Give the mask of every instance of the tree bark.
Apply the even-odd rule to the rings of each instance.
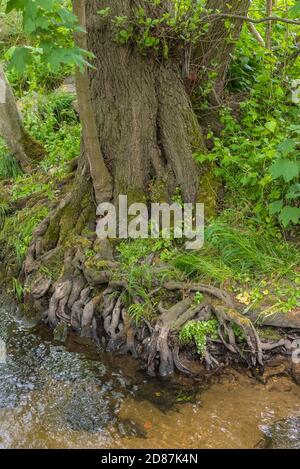
[[[272,23],[270,20],[266,25],[266,46],[270,51],[272,48]],[[267,0],[266,5],[266,16],[268,17],[272,16],[273,8],[273,0]]]
[[[237,41],[240,35],[243,24],[243,20],[235,19],[230,20],[222,18],[213,21],[207,32],[201,40],[199,44],[195,49],[193,55],[193,66],[198,73],[198,79],[201,87],[211,82],[211,90],[208,96],[209,102],[214,106],[218,106],[222,101],[226,80],[226,76],[232,59],[232,55]],[[250,0],[208,0],[206,8],[214,13],[217,9],[224,13],[233,14],[239,14],[245,16],[247,15],[251,2]],[[228,24],[232,25],[228,30]]]
[[[26,292],[31,290],[34,304],[42,305],[44,321],[54,328],[62,322],[88,336],[104,341],[107,351],[120,350],[145,356],[148,372],[165,376],[173,372],[175,368],[183,369],[178,352],[173,353],[172,334],[183,323],[199,314],[203,319],[213,312],[209,305],[193,306],[192,290],[208,294],[224,302],[226,309],[216,313],[220,325],[221,337],[226,347],[236,353],[238,348],[235,342],[231,322],[244,329],[252,364],[261,363],[261,345],[251,323],[235,311],[233,302],[229,295],[213,287],[162,281],[155,273],[156,266],[149,265],[151,296],[157,287],[176,292],[184,299],[172,308],[162,311],[154,326],[145,320],[140,326],[135,325],[127,310],[129,302],[142,305],[143,299],[134,294],[125,276],[119,275],[123,267],[116,261],[111,244],[97,239],[95,231],[96,212],[90,188],[92,183],[97,202],[124,194],[128,196],[129,202],[170,200],[176,188],[180,188],[184,202],[195,202],[198,198],[206,204],[216,191],[211,180],[204,186],[212,168],[195,163],[194,152],[205,152],[202,134],[182,77],[182,64],[179,58],[160,59],[152,54],[144,57],[133,44],[122,45],[116,42],[111,17],[120,16],[133,17],[133,9],[139,7],[151,8],[151,3],[144,0],[110,0],[111,15],[101,18],[97,12],[109,6],[107,0],[90,1],[74,0],[74,10],[79,16],[81,24],[85,24],[87,33],[76,37],[77,44],[90,50],[95,56],[94,67],[76,76],[84,142],[80,170],[57,208],[53,210],[36,230],[24,266]],[[44,267],[54,268],[49,282]],[[175,4],[165,0],[162,4],[166,11]],[[213,43],[218,61],[223,55],[218,53],[218,44]],[[219,75],[224,80],[224,67],[220,66]],[[87,256],[87,250],[93,250],[92,262]],[[83,170],[83,165],[89,168],[91,179]],[[207,353],[207,363],[213,363],[213,358]],[[152,304],[158,305],[161,292]]]
[[[0,135],[4,140],[9,150],[19,163],[24,171],[28,171],[34,161],[41,160],[44,155],[44,151],[41,145],[30,136],[25,129],[18,109],[16,103],[13,92],[7,80],[2,67],[0,63],[0,84],[1,88],[0,111]]]
[[[201,185],[201,170],[194,161],[193,152],[205,150],[201,131],[194,113],[182,79],[181,64],[174,58],[162,63],[154,58],[144,57],[131,45],[120,45],[115,42],[111,17],[100,18],[97,11],[107,7],[107,1],[101,0],[87,3],[87,35],[88,49],[95,54],[94,69],[89,70],[91,96],[101,148],[105,163],[113,177],[114,185],[114,196],[124,194],[136,201],[149,199],[149,186],[154,180],[156,185],[162,188],[162,198],[170,198],[179,186],[185,202],[195,202]],[[111,16],[133,16],[133,8],[140,6],[148,6],[146,1],[112,0],[109,5],[111,9]],[[165,2],[165,9],[169,8],[169,2]]]
[[[83,151],[85,151],[89,166],[90,173],[93,181],[93,185],[97,204],[111,199],[112,195],[112,183],[111,176],[106,167],[102,154],[91,99],[87,67],[86,65],[83,71],[77,69],[76,74],[76,87],[80,118],[83,134]],[[78,17],[80,26],[84,29],[86,28],[86,0],[73,0],[73,8],[74,14]],[[75,41],[78,46],[83,49],[87,50],[87,45],[86,32],[75,34]]]

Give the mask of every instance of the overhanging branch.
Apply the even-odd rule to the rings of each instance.
[[[253,24],[257,24],[269,22],[280,22],[288,24],[299,25],[300,27],[300,20],[295,20],[284,18],[277,16],[271,16],[258,19],[251,18],[247,16],[235,14],[225,13],[214,13],[216,14],[211,14],[206,16],[201,19],[204,20],[210,20],[215,18],[217,19],[222,18],[235,19],[252,23]]]

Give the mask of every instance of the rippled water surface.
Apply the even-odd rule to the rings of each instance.
[[[28,321],[21,316],[16,307],[0,301],[0,338],[6,343],[7,355],[6,364],[0,364],[0,448],[184,448],[209,448],[300,447],[300,389],[287,378],[273,378],[265,387],[236,372],[224,377],[219,383],[208,386],[200,383],[185,382],[179,383],[165,382],[147,377],[129,357],[118,357],[103,353],[72,336],[65,345],[54,342],[48,331]]]

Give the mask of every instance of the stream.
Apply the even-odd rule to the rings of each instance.
[[[65,344],[55,342],[47,329],[24,318],[16,306],[3,299],[0,303],[0,362],[0,409],[0,448],[224,448],[300,448],[300,388],[287,377],[272,378],[265,386],[236,371],[230,371],[213,384],[194,382],[183,378],[167,381],[151,378],[141,371],[134,359],[108,354],[74,336],[70,337]],[[5,343],[6,355],[2,352]]]

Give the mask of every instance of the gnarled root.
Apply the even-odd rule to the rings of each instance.
[[[241,329],[247,342],[251,356],[252,365],[254,366],[258,364],[263,366],[263,357],[261,341],[250,319],[243,316],[235,310],[227,308],[214,309],[214,313],[216,316],[220,325],[219,330],[219,336],[226,347],[233,353],[241,353],[239,348],[236,343],[235,335],[231,325],[236,324]]]
[[[235,303],[229,294],[215,287],[200,284],[190,285],[186,285],[179,282],[165,282],[164,287],[169,290],[188,290],[189,292],[196,291],[208,294],[222,301],[226,306],[226,308],[222,307],[214,308],[213,311],[220,325],[219,330],[219,335],[225,347],[233,353],[238,353],[244,358],[243,354],[237,345],[232,325],[235,324],[241,329],[247,342],[251,356],[251,363],[254,367],[257,364],[263,366],[263,360],[262,345],[256,330],[250,319],[239,313],[235,307]],[[216,360],[211,356],[207,355],[206,363],[210,367]],[[185,321],[180,325],[183,325]]]
[[[78,300],[74,302],[73,306],[71,308],[71,320],[70,318],[72,328],[79,331],[81,327],[81,321],[83,313],[83,310],[89,298],[90,292],[91,292],[91,288],[90,287],[86,287],[81,291],[80,296]]]
[[[49,306],[48,317],[48,321],[51,327],[56,327],[59,321],[59,319],[63,320],[68,319],[65,312],[65,308],[67,304],[72,288],[72,283],[69,279],[65,281],[60,281],[55,287],[54,293],[51,298]]]
[[[149,288],[149,300],[155,304],[155,296],[163,291],[180,293],[183,299],[169,309],[165,309],[161,303],[157,308],[159,316],[155,323],[151,323],[144,319],[137,325],[128,313],[128,296],[134,304],[142,304],[143,300],[137,296],[132,298],[132,292],[125,277],[118,278],[115,274],[121,266],[111,258],[104,261],[103,268],[96,269],[86,261],[83,247],[79,244],[78,248],[66,249],[60,278],[54,283],[40,274],[39,266],[45,265],[61,252],[62,232],[56,233],[54,244],[44,243],[46,238],[61,214],[70,217],[66,208],[73,202],[67,197],[48,217],[37,229],[24,266],[25,278],[35,278],[32,288],[32,296],[37,301],[43,301],[49,305],[44,320],[54,329],[60,321],[65,322],[84,337],[91,338],[106,345],[107,350],[144,356],[148,373],[154,375],[169,376],[177,370],[189,375],[194,374],[181,362],[179,346],[176,341],[176,333],[190,320],[207,321],[214,315],[219,323],[219,336],[225,347],[233,353],[243,356],[250,354],[250,366],[263,365],[263,349],[256,331],[250,320],[238,312],[234,301],[229,294],[215,287],[201,284],[192,284],[174,281],[161,281],[159,267],[153,265],[153,256],[146,260],[153,276]],[[233,323],[242,329],[249,350],[240,350],[234,334]],[[203,357],[207,368],[214,368],[219,366],[218,360],[213,355],[214,351],[208,347]],[[194,304],[194,292],[204,293],[206,299],[199,305]],[[94,239],[83,238],[80,233],[77,233],[84,246],[93,246]],[[209,296],[217,299],[223,306],[212,307]]]
[[[95,319],[94,315],[96,310],[100,303],[102,298],[102,295],[98,295],[88,302],[85,306],[83,310],[81,321],[81,336],[84,337],[91,337],[91,338],[96,335],[97,337],[97,331],[95,331],[95,322],[93,325],[93,322]]]
[[[160,307],[161,315],[155,326],[153,334],[145,342],[147,361],[147,370],[149,374],[154,375],[156,374],[156,367],[158,367],[159,373],[162,376],[167,376],[172,374],[176,368],[182,371],[184,367],[180,362],[179,357],[179,351],[173,355],[171,343],[171,333],[179,330],[184,323],[192,319],[202,310],[207,306],[203,304],[196,307],[192,305],[193,300],[190,298],[186,298],[168,310],[165,310],[161,305]]]

